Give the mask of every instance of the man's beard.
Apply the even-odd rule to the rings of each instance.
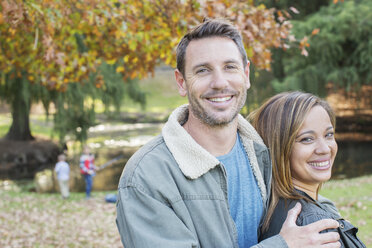
[[[230,110],[229,110],[231,114],[224,117],[219,117],[204,107],[202,106],[201,101],[196,100],[196,99],[193,95],[188,92],[188,96],[190,107],[190,109],[195,117],[199,119],[202,122],[211,127],[221,127],[225,126],[229,124],[236,118],[243,106],[244,106],[247,94],[247,90],[246,89],[233,96],[238,98],[237,100],[238,102],[236,106],[235,106]]]

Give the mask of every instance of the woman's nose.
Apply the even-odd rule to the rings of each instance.
[[[316,152],[320,154],[328,153],[332,150],[331,149],[330,145],[328,141],[324,139],[320,139],[317,143]]]

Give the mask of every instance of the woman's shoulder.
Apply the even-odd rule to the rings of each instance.
[[[318,197],[318,203],[322,205],[322,207],[323,207],[333,214],[336,218],[340,218],[341,216],[337,208],[333,202],[329,199],[319,194]]]
[[[336,207],[335,209],[329,207],[335,205],[326,198],[322,197],[320,201],[313,201],[305,194],[301,194],[303,192],[298,192],[305,197],[301,199],[291,199],[279,198],[279,200],[271,218],[269,226],[267,231],[263,232],[262,239],[264,239],[275,235],[279,233],[283,224],[287,217],[288,211],[294,207],[297,203],[301,203],[301,211],[298,216],[296,222],[297,226],[303,226],[317,221],[323,219],[334,218],[337,211]]]
[[[297,225],[301,225],[301,226],[305,225],[310,224],[319,220],[332,218],[330,219],[338,219],[339,215],[337,209],[331,201],[325,198],[321,200],[316,201],[308,197],[307,198],[305,198],[309,200],[302,199],[301,202],[302,208],[300,213],[296,221]]]
[[[297,200],[280,198],[277,204],[271,217],[270,223],[268,229],[264,231],[261,235],[260,239],[262,240],[278,234],[279,234],[280,231],[283,224],[287,217],[288,213],[289,210],[293,208],[296,204],[297,202],[301,202],[301,200]]]

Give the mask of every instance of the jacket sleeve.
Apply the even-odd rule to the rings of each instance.
[[[273,248],[271,247],[280,248],[288,248],[288,246],[286,242],[282,236],[278,234],[278,235],[273,236],[262,241],[256,245],[251,247],[252,248]]]
[[[139,185],[133,185],[120,188],[118,190],[117,213],[117,217],[116,222],[124,247],[139,248],[167,247],[178,248],[186,248],[199,247],[197,239],[192,233],[177,216],[170,206],[152,197]]]

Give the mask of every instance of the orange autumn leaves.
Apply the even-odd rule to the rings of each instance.
[[[208,1],[187,0],[183,1],[155,0],[110,0],[106,1],[94,0],[79,1],[75,0],[63,0],[59,1],[45,0],[41,1],[1,0],[0,11],[0,72],[8,74],[12,77],[26,76],[31,83],[39,83],[50,89],[65,90],[68,83],[83,83],[92,72],[100,75],[99,66],[104,61],[110,64],[115,64],[117,72],[122,74],[124,78],[145,77],[154,72],[156,66],[163,63],[175,66],[175,48],[180,38],[188,29],[206,17],[227,17],[238,26],[242,33],[249,58],[260,69],[270,69],[272,47],[285,47],[290,35],[291,25],[288,21],[289,15],[286,11],[278,23],[275,19],[276,10],[267,8],[263,5],[253,7],[253,1],[224,0]],[[96,77],[98,81],[94,84],[99,88],[104,84],[100,77]]]

